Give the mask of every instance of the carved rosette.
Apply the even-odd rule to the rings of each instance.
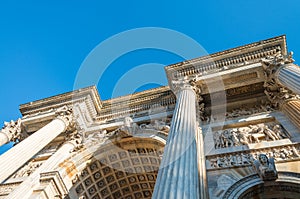
[[[278,76],[278,72],[282,66],[283,67],[286,64],[293,63],[294,61],[292,57],[292,51],[289,55],[285,56],[283,56],[280,52],[280,48],[277,53],[273,56],[269,56],[266,58],[262,59],[263,66],[265,73],[265,81],[264,83],[265,91],[264,91],[267,96],[267,97],[272,104],[275,108],[280,108],[283,103],[287,100],[294,99],[299,99],[299,96],[295,94],[289,89],[279,84]]]
[[[4,122],[4,126],[1,130],[2,133],[6,134],[9,140],[14,142],[21,141],[27,137],[28,137],[27,133],[23,131],[22,130],[21,125],[22,123],[20,117],[19,119],[15,121],[11,120],[10,122]]]

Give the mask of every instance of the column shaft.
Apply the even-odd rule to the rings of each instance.
[[[300,100],[289,100],[285,102],[284,103],[281,108],[282,108],[282,110],[290,119],[300,130]]]
[[[64,121],[60,119],[54,119],[54,120],[18,144],[0,156],[0,182],[2,182],[6,179],[41,150],[56,137],[66,129],[66,126]]]
[[[198,128],[198,132],[196,138],[198,139],[196,140],[197,146],[197,151],[198,163],[199,181],[200,191],[200,197],[201,199],[205,199],[209,198],[208,195],[207,181],[206,174],[206,161],[204,148],[203,133],[201,128],[199,126]]]
[[[300,94],[300,67],[294,64],[286,64],[285,66],[281,67],[277,73],[277,79],[278,83],[286,87],[292,91],[297,94]]]
[[[70,156],[70,151],[74,149],[75,145],[69,142],[67,142],[47,160],[25,180],[11,193],[9,194],[8,199],[23,198],[23,199],[30,198],[40,198],[40,194],[43,192],[39,192],[39,194],[33,194],[32,196],[32,192],[39,184],[40,173],[43,172],[53,171],[58,165],[58,164],[62,162]]]
[[[0,146],[1,146],[9,142],[9,137],[5,134],[6,133],[0,132]]]
[[[177,101],[172,121],[171,128],[169,132],[167,143],[165,147],[163,157],[158,174],[152,198],[157,199],[167,198],[178,199],[184,199],[188,198],[195,199],[199,198],[199,188],[197,152],[195,136],[197,131],[196,116],[196,105],[195,107],[196,97],[194,91],[191,89],[186,88],[178,92]]]

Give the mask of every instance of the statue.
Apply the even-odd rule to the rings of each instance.
[[[266,125],[265,124],[263,128],[265,129],[263,131],[268,138],[274,141],[277,140],[281,139]]]
[[[258,160],[255,160],[253,164],[255,169],[261,178],[262,180],[267,181],[275,180],[278,178],[278,174],[276,169],[274,159],[272,158],[268,158],[266,154],[259,154],[258,156]]]
[[[273,130],[273,131],[277,136],[278,138],[282,139],[287,138],[287,137],[280,126],[280,124],[279,126],[278,124],[274,126],[272,130]]]
[[[133,135],[137,133],[139,128],[137,124],[135,123],[131,117],[125,117],[124,120],[124,125],[120,127],[120,129],[119,130],[129,135]]]
[[[167,123],[162,121],[156,120],[155,120],[149,124],[141,124],[139,128],[142,129],[146,129],[153,130],[162,131],[168,133],[170,129],[170,126],[166,124]]]

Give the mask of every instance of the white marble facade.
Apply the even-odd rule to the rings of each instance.
[[[165,67],[169,85],[114,99],[101,101],[97,90],[94,86],[21,105],[22,118],[15,121],[5,122],[0,134],[0,146],[10,141],[16,142],[15,146],[0,156],[0,198],[152,198],[262,198],[283,198],[288,194],[290,198],[300,198],[300,113],[299,88],[300,70],[292,58],[292,54],[287,51],[285,35],[273,38],[218,53],[171,65]]]

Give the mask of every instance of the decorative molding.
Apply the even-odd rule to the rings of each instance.
[[[298,173],[288,172],[278,172],[278,180],[274,182],[268,183],[262,181],[258,174],[252,174],[245,177],[241,179],[236,182],[230,187],[227,190],[224,194],[222,198],[224,199],[241,198],[251,198],[256,195],[262,193],[266,190],[268,189],[271,191],[284,191],[293,192],[296,194],[300,194],[300,187],[299,183],[300,181],[300,177]]]
[[[123,118],[123,125],[112,131],[102,130],[99,132],[92,133],[88,135],[84,138],[83,145],[87,147],[92,147],[90,146],[102,144],[109,140],[113,142],[122,139],[122,138],[133,137],[138,134],[145,134],[149,133],[156,134],[159,136],[163,137],[167,137],[167,135],[170,129],[170,121],[155,120],[149,123],[143,123],[139,125],[133,121],[131,117],[127,117]]]
[[[21,182],[17,182],[15,183],[11,183],[1,184],[0,187],[0,197],[5,196],[6,196],[10,193],[18,186],[22,183]]]
[[[33,172],[43,164],[43,162],[39,162],[31,161],[30,162],[26,164],[13,175],[12,178],[26,177],[31,175]]]
[[[269,100],[273,105],[276,108],[280,108],[279,106],[283,104],[285,100],[294,99],[300,99],[300,97],[292,92],[291,90],[278,84],[277,75],[278,77],[278,72],[283,65],[286,64],[292,63],[295,61],[292,57],[293,53],[291,52],[290,54],[286,55],[282,55],[280,51],[278,51],[275,55],[264,58],[262,60],[264,71],[265,78],[264,85],[265,90],[264,92]]]
[[[48,191],[50,191],[46,189],[45,186],[52,186],[52,191],[55,191],[56,196],[62,197],[64,198],[68,195],[69,191],[66,186],[63,179],[62,178],[58,171],[49,171],[51,172],[46,172],[40,173],[40,182],[42,189],[38,189],[34,191],[43,191],[47,194]],[[50,196],[54,193],[48,193]]]
[[[196,84],[197,78],[197,76],[193,77],[183,76],[184,77],[179,77],[172,80],[171,83],[172,84],[171,87],[175,92],[176,93],[180,91],[180,90],[187,89],[193,89],[197,96],[198,95],[202,92],[201,91],[200,87]]]
[[[83,139],[83,133],[81,131],[75,130],[73,132],[69,133],[66,134],[65,137],[66,142],[72,143],[74,146],[74,147],[73,151],[70,152],[73,152],[81,148],[82,148],[83,145],[82,145],[84,137]]]
[[[74,104],[78,102],[88,101],[89,107],[89,111],[91,111],[91,115],[95,117],[97,113],[99,113],[100,110],[102,106],[102,103],[96,87],[95,86],[92,86],[88,87],[73,91],[47,98],[28,103],[20,105],[20,112],[21,112],[23,116],[27,116],[28,117],[32,115],[33,116],[36,114],[44,114],[42,113],[50,112],[54,110],[64,106],[68,106],[70,107]]]
[[[274,158],[268,158],[266,154],[259,154],[258,157],[258,159],[253,162],[253,166],[258,174],[259,174],[260,178],[265,181],[272,181],[277,179],[278,178],[278,174],[276,168]]]
[[[57,115],[57,119],[58,119],[62,120],[65,124],[67,132],[68,131],[74,131],[72,130],[76,129],[76,118],[74,118],[73,109],[67,106],[65,106],[58,108],[55,112]]]
[[[104,123],[116,119],[121,119],[127,116],[133,116],[137,115],[141,116],[141,114],[150,114],[159,108],[163,109],[167,111],[173,110],[173,106],[174,106],[176,102],[176,98],[168,86],[164,86],[162,87],[156,88],[126,96],[121,96],[123,97],[116,98],[109,100],[103,101],[103,106],[99,114],[96,119],[97,122]]]
[[[245,145],[246,145],[263,142],[264,141],[272,141],[284,139],[289,137],[289,135],[288,134],[280,124],[273,122],[269,122],[271,123],[266,123],[252,124],[247,126],[216,131],[217,132],[213,132],[214,144],[216,149],[223,148]]]
[[[269,103],[260,103],[258,106],[257,104],[251,107],[241,106],[240,108],[236,108],[226,112],[226,119],[231,119],[239,117],[251,115],[261,113],[274,111],[276,109],[273,109],[271,104]]]
[[[258,156],[262,153],[266,154],[268,158],[274,158],[275,162],[282,162],[300,160],[300,144],[298,143],[296,144],[292,144],[281,146],[277,146],[266,148],[260,149],[256,149],[240,151],[235,151],[235,152],[219,154],[206,156],[207,162],[207,166],[208,170],[220,168],[223,169],[223,168],[227,168],[243,166],[251,166],[255,160],[258,160]]]
[[[282,54],[286,54],[286,40],[284,35],[277,37],[262,41],[253,43],[239,47],[231,49],[201,57],[193,59],[170,65],[165,68],[169,80],[175,77],[185,76],[189,75],[200,74],[200,75],[204,74],[241,66],[246,63],[250,63],[259,62],[261,58],[272,55],[276,53],[279,48],[282,52]]]
[[[4,125],[0,132],[5,134],[8,138],[9,141],[15,142],[19,142],[25,139],[29,135],[24,131],[22,129],[22,121],[19,117],[19,119],[15,121],[11,120],[10,122],[4,122]]]

